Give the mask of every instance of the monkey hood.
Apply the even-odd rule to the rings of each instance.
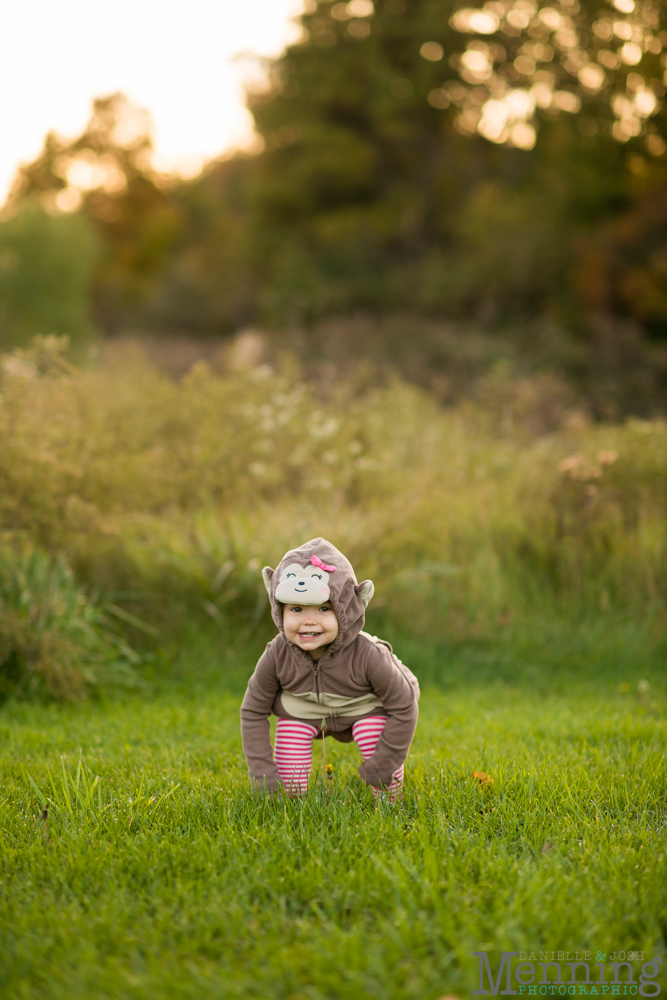
[[[273,620],[283,635],[283,604],[288,603],[299,603],[305,605],[315,605],[330,602],[338,621],[339,633],[325,655],[329,656],[348,646],[362,631],[365,620],[365,610],[373,595],[374,587],[371,579],[358,583],[351,562],[330,542],[318,537],[286,553],[275,570],[265,566],[262,573],[270,601]]]

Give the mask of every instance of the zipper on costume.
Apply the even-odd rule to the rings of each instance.
[[[320,704],[319,679],[319,662],[317,662],[313,669],[314,669],[316,688],[316,693],[317,703]],[[325,718],[323,718],[320,728],[322,732],[323,736],[327,728]]]

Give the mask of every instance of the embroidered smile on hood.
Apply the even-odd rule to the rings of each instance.
[[[345,556],[329,542],[321,538],[315,538],[286,553],[275,571],[266,566],[261,573],[270,599],[273,620],[283,635],[283,604],[319,605],[327,602],[331,603],[339,625],[339,633],[326,654],[330,655],[350,644],[364,627],[365,609],[373,596],[374,588],[372,581],[368,580],[358,583],[353,568]]]

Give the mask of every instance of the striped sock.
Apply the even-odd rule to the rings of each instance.
[[[374,752],[387,720],[385,716],[373,716],[358,721],[352,726],[353,737],[361,752],[364,760],[368,759]],[[404,764],[394,773],[388,791],[392,802],[401,796],[404,777]],[[376,798],[385,794],[385,790],[373,789],[373,793]]]
[[[276,726],[274,757],[282,783],[291,793],[306,792],[312,764],[313,740],[319,731],[316,727],[300,721],[278,718]]]

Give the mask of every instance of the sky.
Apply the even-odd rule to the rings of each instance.
[[[1,205],[19,163],[34,160],[49,129],[71,139],[80,133],[89,119],[93,98],[120,91],[153,115],[156,165],[158,169],[193,175],[206,160],[232,149],[252,144],[252,123],[243,103],[243,83],[259,73],[252,60],[234,58],[241,54],[275,55],[299,33],[291,18],[303,8],[300,0],[115,0],[111,3],[97,0],[33,0],[0,5],[0,200]]]

